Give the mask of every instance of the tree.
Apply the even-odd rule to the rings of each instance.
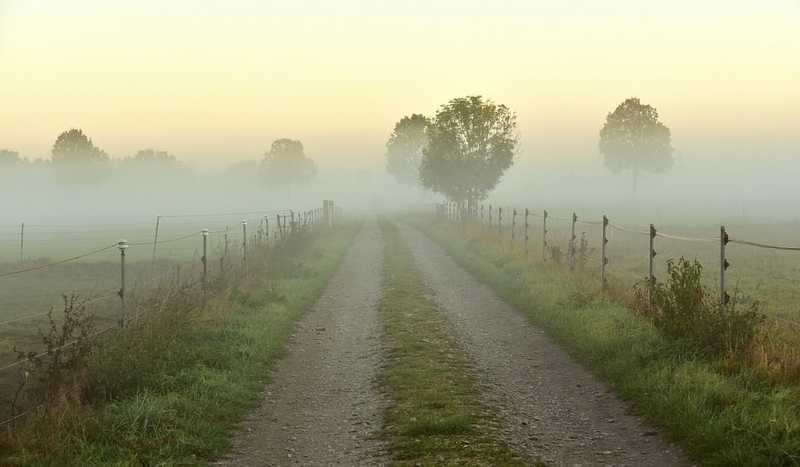
[[[409,117],[405,115],[396,125],[386,145],[387,151],[386,155],[387,161],[386,169],[400,183],[412,186],[420,185],[419,171],[424,149],[428,142],[428,127],[430,123],[429,119],[420,114],[413,114]]]
[[[516,116],[506,105],[498,105],[479,96],[469,96],[464,98],[453,99],[438,110],[428,130],[429,141],[424,150],[420,171],[420,180],[425,187],[444,195],[452,201],[473,203],[486,198],[489,192],[495,188],[503,174],[513,163],[517,143],[516,128]]]
[[[271,186],[292,186],[310,181],[316,175],[316,166],[312,160],[305,155],[303,146],[300,141],[285,138],[276,140],[272,144],[270,150],[266,153],[263,163],[263,169],[267,183]]]
[[[70,182],[94,182],[108,175],[110,158],[105,152],[95,146],[89,138],[79,129],[72,129],[59,135],[52,148],[52,162],[54,167],[63,178]]]
[[[164,175],[174,173],[178,173],[186,170],[186,166],[173,155],[165,151],[161,151],[152,149],[139,150],[133,157],[125,158],[122,162],[123,168],[127,169],[148,171],[150,173]]]
[[[18,152],[4,149],[0,149],[0,166],[5,167],[10,167],[17,166],[25,162],[20,158]]]
[[[619,105],[607,118],[600,132],[599,150],[605,157],[605,164],[614,174],[626,170],[632,170],[632,192],[636,193],[638,176],[640,170],[656,173],[667,171],[673,164],[670,130],[659,119],[657,110],[653,106],[641,104],[639,98],[629,98]]]

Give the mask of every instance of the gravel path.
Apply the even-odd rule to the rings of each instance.
[[[504,431],[508,442],[521,451],[555,465],[630,465],[641,466],[688,465],[682,453],[630,412],[630,406],[616,397],[609,388],[575,362],[551,340],[525,318],[457,264],[437,245],[418,231],[404,226],[401,231],[414,256],[416,265],[433,294],[436,302],[449,318],[462,345],[475,362],[486,403],[495,409],[505,423]]]
[[[384,446],[374,435],[381,427],[384,399],[376,389],[374,379],[382,363],[380,352],[380,330],[377,313],[382,283],[382,237],[376,222],[370,221],[365,225],[317,304],[300,322],[288,346],[288,355],[276,364],[261,406],[244,422],[240,434],[235,438],[233,453],[220,465],[253,466],[282,465],[382,465],[387,463]]]

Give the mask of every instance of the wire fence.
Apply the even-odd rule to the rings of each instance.
[[[182,213],[157,216],[154,223],[105,224],[101,226],[58,224],[50,225],[21,223],[15,233],[20,255],[16,261],[0,263],[0,397],[10,397],[32,362],[76,345],[77,339],[58,346],[39,350],[43,344],[41,326],[55,326],[64,318],[53,312],[70,298],[80,296],[79,306],[88,311],[100,329],[89,337],[96,338],[114,329],[124,330],[129,324],[144,317],[138,304],[162,288],[178,287],[204,294],[210,279],[236,271],[236,275],[247,276],[247,261],[262,248],[272,248],[300,233],[332,226],[341,211],[332,201],[324,200],[322,207],[304,210],[280,209],[253,211]],[[50,259],[52,251],[75,250],[73,239],[94,244],[81,251]],[[36,406],[20,413],[13,407],[9,416],[0,421],[0,426],[12,424]],[[36,241],[40,240],[48,247],[43,255],[36,254]],[[0,233],[0,242],[9,232],[6,226]],[[123,240],[130,233],[133,241]],[[0,408],[0,417],[7,414]]]
[[[511,250],[517,249],[529,258],[540,257],[542,261],[565,262],[573,270],[584,259],[580,255],[596,254],[598,258],[586,267],[597,276],[602,287],[608,287],[610,276],[622,276],[627,280],[643,281],[652,294],[658,270],[665,264],[657,259],[665,256],[670,260],[677,256],[693,257],[715,273],[709,276],[710,283],[717,291],[720,306],[724,308],[731,303],[731,290],[744,295],[741,289],[742,282],[754,289],[760,289],[767,299],[772,295],[790,295],[800,299],[800,290],[792,273],[798,271],[797,258],[777,259],[766,252],[793,254],[800,251],[800,247],[747,238],[742,226],[736,226],[737,232],[730,232],[726,226],[718,226],[718,235],[698,235],[663,230],[652,224],[640,226],[618,223],[606,215],[593,219],[580,217],[574,212],[569,216],[553,216],[548,210],[481,204],[467,206],[450,203],[436,205],[436,213],[439,218],[458,223],[476,223],[499,235]],[[730,286],[730,275],[738,268],[750,268],[754,274],[739,274],[739,282],[733,290]],[[767,286],[761,276],[770,278],[770,282],[784,281],[786,286],[776,294],[776,286]],[[800,322],[777,314],[776,320],[800,329]],[[732,253],[733,244],[752,251],[738,249]]]

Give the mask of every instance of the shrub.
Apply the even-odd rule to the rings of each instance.
[[[760,305],[757,301],[741,305],[735,300],[725,306],[720,306],[719,302],[702,284],[702,266],[697,260],[691,261],[681,258],[676,263],[673,259],[667,262],[667,282],[654,284],[651,305],[646,283],[636,285],[636,291],[640,310],[650,317],[661,332],[670,337],[687,341],[701,351],[722,355],[736,356],[750,348],[764,318],[760,310]]]

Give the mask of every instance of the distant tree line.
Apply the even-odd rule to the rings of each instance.
[[[72,129],[59,134],[51,148],[51,158],[30,160],[21,157],[18,152],[7,149],[0,149],[0,174],[27,168],[44,168],[52,171],[63,182],[74,185],[99,183],[108,178],[114,170],[133,175],[187,175],[191,172],[190,168],[175,156],[166,151],[150,148],[140,150],[130,157],[112,160],[106,152],[95,145],[92,140],[81,129]],[[297,140],[283,138],[274,141],[260,162],[238,163],[231,166],[228,173],[254,175],[263,186],[270,188],[292,187],[312,180],[316,173],[316,164],[305,155],[303,144]]]
[[[516,131],[516,116],[506,105],[499,105],[481,96],[468,96],[454,99],[441,106],[431,120],[420,113],[402,117],[396,124],[386,144],[386,169],[400,183],[429,190],[443,195],[450,201],[470,204],[486,199],[499,182],[506,170],[513,165],[518,143]],[[600,132],[599,149],[609,170],[615,173],[630,170],[632,174],[632,188],[636,192],[639,173],[643,171],[657,173],[669,170],[673,163],[670,130],[659,119],[658,113],[654,107],[642,104],[638,98],[629,98],[608,115]]]

